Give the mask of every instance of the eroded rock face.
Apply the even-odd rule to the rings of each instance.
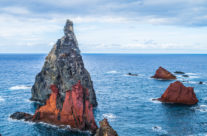
[[[154,78],[158,79],[169,80],[176,79],[176,76],[175,76],[171,73],[165,69],[161,67],[159,67],[156,71],[155,75],[151,77]]]
[[[97,129],[97,126],[94,118],[93,111],[93,107],[89,100],[89,94],[88,89],[83,88],[80,81],[78,81],[78,83],[73,86],[71,90],[67,91],[66,94],[63,104],[62,109],[58,109],[58,105],[57,107],[59,97],[60,97],[58,89],[55,85],[51,85],[51,88],[52,92],[48,100],[47,100],[45,105],[36,110],[35,114],[33,115],[21,112],[17,112],[11,115],[10,117],[14,119],[21,120],[36,122],[45,122],[50,124],[59,125],[71,125],[69,126],[73,129],[86,130],[92,131],[90,132],[95,133]]]
[[[118,136],[117,132],[110,126],[107,120],[108,119],[103,119],[103,120],[99,122],[100,126],[100,128],[96,131],[96,135],[94,136]]]
[[[194,88],[190,87],[185,87],[181,82],[177,81],[175,82],[170,84],[170,86],[169,86],[161,97],[161,98],[156,99],[162,102],[173,103],[183,104],[192,105],[197,103],[198,101],[197,97],[196,99],[196,94],[194,92]]]
[[[40,73],[36,75],[34,86],[33,84],[32,91],[32,96],[31,100],[37,101],[45,103],[51,93],[50,86],[52,84],[56,84],[59,89],[60,101],[59,106],[63,105],[63,101],[67,90],[71,90],[73,85],[77,83],[80,80],[84,88],[88,88],[89,98],[90,103],[94,106],[98,105],[97,104],[96,97],[90,75],[86,69],[85,69],[78,45],[75,35],[73,31],[73,23],[69,20],[68,19],[64,28],[64,33],[65,35],[60,39],[57,42],[53,47],[52,49],[46,58],[44,65]]]

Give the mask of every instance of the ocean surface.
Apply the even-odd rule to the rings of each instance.
[[[111,126],[118,132],[119,136],[202,136],[207,135],[207,55],[177,55],[173,54],[169,55],[143,54],[82,54],[85,66],[90,73],[93,81],[98,103],[98,107],[94,110],[95,118],[97,123],[104,118],[108,119]],[[89,133],[73,132],[43,123],[37,124],[13,120],[8,117],[12,114],[17,111],[27,112],[33,114],[35,111],[37,104],[28,100],[31,96],[31,87],[34,82],[36,74],[40,71],[43,65],[46,54],[0,54],[0,134],[4,136],[85,136]],[[170,83],[175,81],[166,81],[151,79],[151,77],[159,66],[162,66],[171,72],[178,71],[182,71],[186,73],[190,76],[185,78],[178,75],[178,80],[185,81],[184,85],[194,87],[196,95],[199,100],[198,104],[193,106],[189,106],[170,104],[164,104],[150,99],[160,97]],[[127,76],[128,72],[138,74],[138,76]],[[203,81],[205,84],[200,85],[198,81]]]

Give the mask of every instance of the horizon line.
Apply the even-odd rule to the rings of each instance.
[[[145,55],[149,54],[160,55],[158,54],[162,55],[160,54],[167,55],[169,54],[174,55],[179,55],[180,54],[180,55],[184,54],[189,55],[207,55],[207,53],[99,53],[94,52],[94,53],[93,53],[84,52],[80,54],[133,54],[131,55],[136,54],[147,54]],[[6,53],[8,52],[3,53],[5,52],[0,52],[0,54],[49,54],[49,51],[48,53],[44,52],[40,53],[42,52],[38,53],[34,52],[23,53],[19,52],[20,53],[10,52]]]

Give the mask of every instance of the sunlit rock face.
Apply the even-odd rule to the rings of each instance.
[[[153,78],[167,80],[171,80],[176,79],[176,76],[175,76],[171,73],[165,69],[161,67],[159,67],[156,71],[155,75],[151,77]]]
[[[98,128],[95,135],[96,136],[118,136],[117,132],[110,126],[107,120],[108,119],[103,119],[103,120],[99,122],[100,126],[99,130]]]
[[[64,29],[64,36],[60,39],[57,42],[53,47],[52,49],[46,58],[45,61],[44,65],[40,73],[36,75],[34,86],[33,84],[32,91],[32,96],[31,100],[37,101],[45,103],[48,98],[51,94],[50,85],[53,84],[57,85],[58,89],[59,89],[60,101],[63,102],[67,90],[71,90],[73,85],[77,83],[80,80],[83,87],[88,89],[90,103],[94,106],[97,106],[96,96],[94,90],[90,75],[86,69],[85,69],[78,45],[74,32],[73,27],[73,23],[69,20],[67,20]],[[58,105],[62,107],[63,104]]]
[[[196,99],[196,94],[194,92],[194,88],[190,87],[185,87],[181,82],[177,81],[175,82],[170,84],[169,86],[161,97],[161,98],[156,99],[162,102],[173,103],[183,104],[192,105],[196,104],[198,101],[197,97]]]

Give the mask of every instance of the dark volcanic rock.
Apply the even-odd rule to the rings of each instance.
[[[100,126],[100,128],[96,131],[96,135],[94,136],[118,136],[117,132],[110,126],[107,120],[108,119],[103,119],[103,120],[99,122]]]
[[[68,19],[64,28],[64,33],[65,35],[60,39],[57,42],[53,47],[52,49],[46,58],[45,61],[44,65],[40,73],[36,75],[34,86],[33,84],[32,91],[32,96],[31,100],[37,101],[45,103],[51,93],[50,86],[52,84],[54,84],[58,86],[60,98],[59,103],[60,101],[59,106],[63,105],[63,101],[67,90],[71,90],[73,85],[77,83],[80,80],[83,87],[88,89],[89,93],[89,100],[92,105],[95,106],[97,105],[96,97],[90,75],[86,69],[84,68],[84,64],[81,56],[77,41],[75,35],[73,31],[73,23],[69,20]],[[61,106],[60,109],[62,108]]]
[[[184,72],[180,71],[176,71],[173,73],[178,74],[186,74]]]
[[[129,74],[126,75],[133,76],[138,76],[138,74],[127,73]]]
[[[32,121],[33,116],[27,113],[21,112],[17,112],[13,113],[10,117],[10,118],[19,120]]]
[[[176,76],[175,76],[171,73],[165,69],[161,67],[159,67],[156,72],[154,76],[151,77],[153,78],[160,79],[169,80],[176,79]]]
[[[200,80],[199,84],[203,84],[202,80],[201,82]]]
[[[177,81],[175,82],[170,84],[170,86],[169,86],[161,97],[161,98],[156,99],[162,102],[173,103],[183,104],[192,105],[197,103],[198,101],[197,97],[196,99],[196,94],[194,92],[194,88],[190,87],[185,87],[181,82]]]

